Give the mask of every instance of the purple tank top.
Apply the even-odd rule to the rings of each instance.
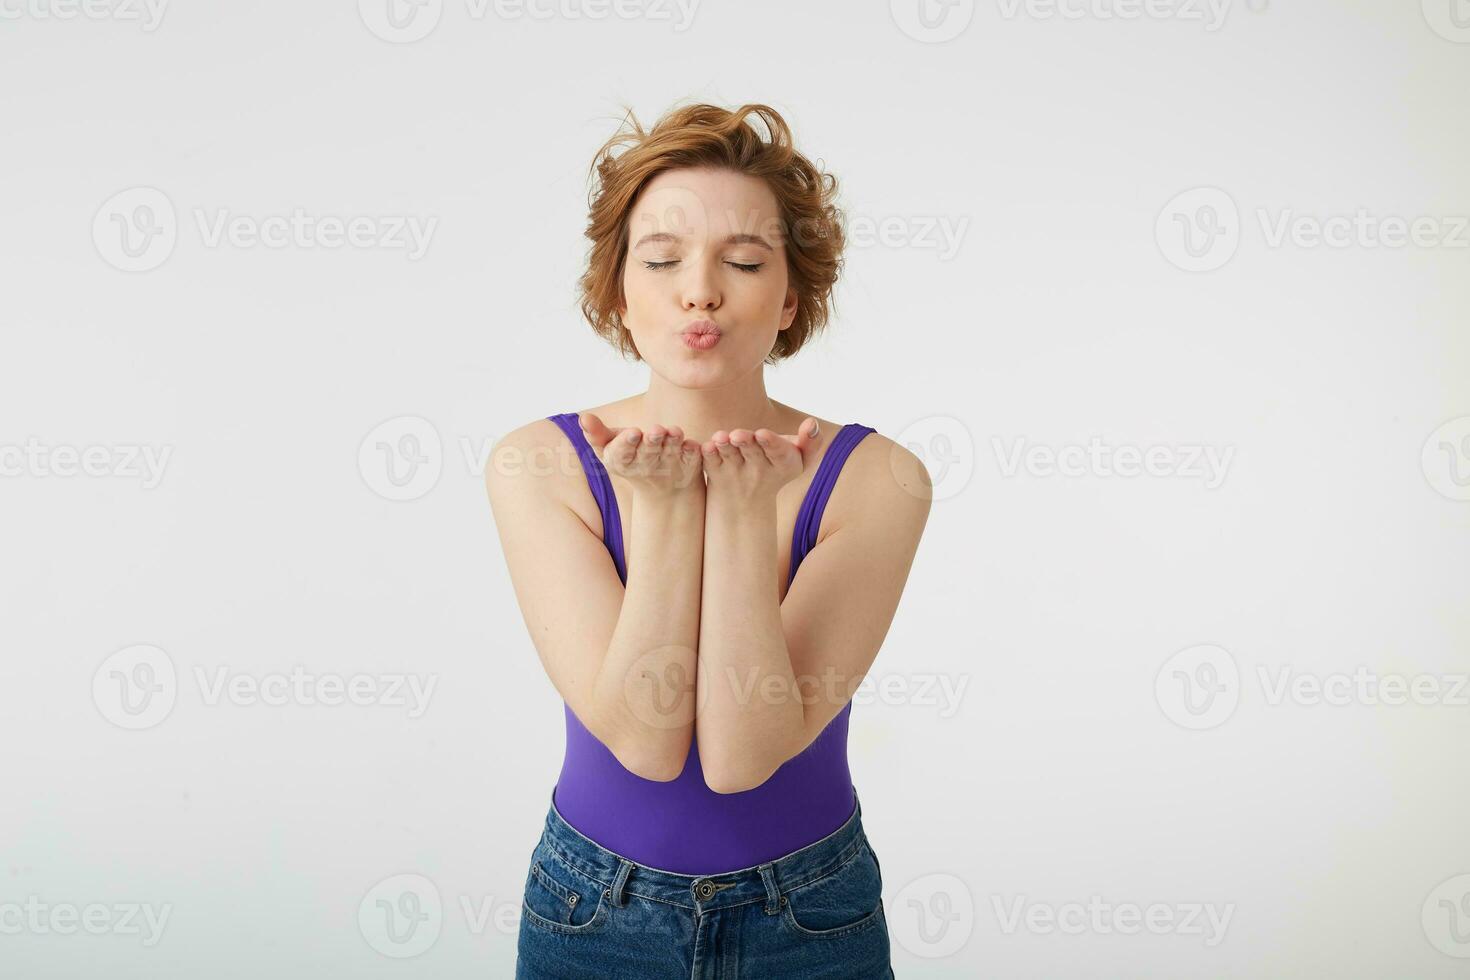
[[[718,795],[705,785],[697,749],[693,741],[681,776],[667,782],[648,780],[629,772],[565,705],[566,745],[563,766],[552,796],[558,812],[578,832],[609,850],[646,867],[683,874],[708,875],[743,869],[778,858],[827,836],[850,818],[856,802],[846,755],[850,700],[805,750],[782,765],[764,784],[745,792]],[[803,558],[817,543],[823,511],[848,454],[874,428],[851,422],[841,428],[825,452],[799,510],[794,527],[788,589]],[[602,515],[605,542],[621,580],[627,584],[620,515],[608,473],[579,427],[577,412],[550,416],[574,444]]]

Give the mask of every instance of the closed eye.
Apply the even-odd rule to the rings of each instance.
[[[659,262],[647,261],[642,262],[647,270],[654,271],[658,271],[669,267],[677,263],[678,260],[671,260]],[[762,267],[764,263],[747,264],[741,263],[730,262],[726,263],[746,273],[754,273],[759,271]]]

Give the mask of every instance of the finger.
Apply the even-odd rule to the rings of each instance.
[[[739,450],[745,462],[753,464],[767,464],[769,461],[766,456],[764,449],[758,444],[753,435],[749,430],[738,429],[731,433],[731,444]]]
[[[702,448],[699,442],[691,439],[683,439],[680,448],[680,460],[682,465],[689,466],[694,465],[702,459]]]
[[[682,433],[677,427],[669,427],[665,430],[666,434],[662,441],[663,463],[671,467],[678,465],[684,453]]]
[[[693,440],[685,439],[682,435],[682,430],[675,427],[670,429],[669,437],[665,440],[667,464],[676,472],[687,473],[693,468],[697,469],[700,456],[699,444]]]
[[[657,468],[663,459],[666,431],[661,425],[654,425],[644,432],[642,441],[639,447],[638,458],[639,465],[648,471],[658,472]]]
[[[804,454],[808,448],[816,442],[820,435],[819,425],[815,418],[809,417],[798,427],[796,438],[793,442],[797,449]]]
[[[729,433],[723,430],[715,432],[712,438],[722,463],[735,463],[741,459],[739,448],[731,445]]]
[[[632,464],[638,453],[642,438],[641,430],[630,427],[621,431],[616,439],[612,442],[608,451],[612,454],[613,459],[623,466],[628,466]]]
[[[701,445],[701,454],[704,468],[706,472],[717,471],[722,465],[723,461],[715,441],[711,440]]]
[[[618,434],[618,430],[613,430],[606,426],[598,416],[590,412],[581,412],[578,416],[579,425],[591,446],[599,451]]]
[[[680,487],[689,486],[693,480],[700,479],[702,457],[699,444],[693,440],[684,439],[670,447],[670,465],[678,478]]]
[[[766,457],[770,462],[775,463],[785,459],[790,452],[794,451],[790,442],[771,430],[767,429],[757,429],[754,434],[757,445],[764,451]]]

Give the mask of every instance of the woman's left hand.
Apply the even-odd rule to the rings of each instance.
[[[719,431],[700,447],[709,490],[715,493],[732,494],[746,500],[769,498],[773,500],[780,489],[804,471],[809,452],[819,440],[818,422],[809,416],[801,424],[796,435],[779,434],[768,429]]]

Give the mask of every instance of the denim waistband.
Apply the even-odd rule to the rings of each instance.
[[[545,822],[544,841],[565,864],[601,884],[615,906],[622,906],[630,895],[704,912],[764,900],[768,912],[775,913],[785,892],[834,871],[853,857],[866,840],[861,823],[861,806],[854,789],[854,810],[845,822],[832,833],[804,847],[771,861],[743,869],[705,876],[683,874],[645,867],[597,844],[569,825],[556,809],[554,797]]]

